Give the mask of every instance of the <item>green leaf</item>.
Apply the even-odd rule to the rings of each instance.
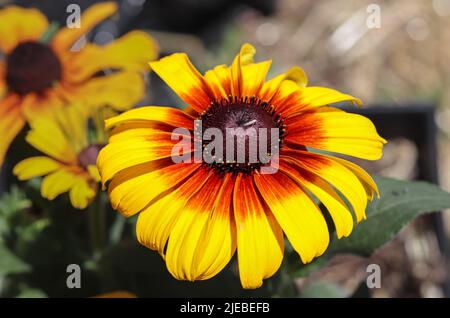
[[[311,263],[305,264],[301,264],[300,268],[299,265],[299,260],[297,256],[291,270],[293,276],[296,277],[306,277],[313,273],[318,271],[320,269],[327,264],[328,260],[326,257],[321,257],[314,259]]]
[[[376,199],[370,204],[366,210],[367,219],[356,225],[350,237],[339,240],[333,237],[327,254],[350,253],[366,256],[370,256],[377,249],[389,241],[408,223],[415,218],[423,214],[442,210],[450,207],[450,193],[445,192],[435,185],[424,182],[416,182],[396,180],[378,177],[375,180],[379,188],[381,199]]]
[[[303,298],[346,298],[346,292],[334,284],[330,283],[320,282],[320,281],[310,285],[302,291],[300,297]]]
[[[0,215],[1,215],[8,219],[12,217],[16,214],[30,207],[31,203],[25,196],[23,192],[15,184],[8,193],[4,193],[0,199]]]
[[[19,288],[20,288],[20,291],[18,295],[16,295],[16,298],[45,298],[48,296],[42,290],[35,288],[33,288],[25,284],[21,284]]]
[[[5,217],[1,214],[0,215],[0,242],[3,241],[3,236],[7,234],[8,233],[10,229],[9,230],[9,225]]]
[[[46,44],[48,44],[53,38],[59,29],[59,23],[55,22],[51,22],[46,30],[39,40],[39,42]]]
[[[0,276],[8,274],[15,274],[27,272],[31,269],[29,265],[24,262],[8,250],[4,245],[0,243]]]

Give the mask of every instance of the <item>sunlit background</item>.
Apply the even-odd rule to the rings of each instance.
[[[298,65],[305,69],[311,85],[328,86],[361,98],[365,104],[363,113],[374,119],[381,135],[390,139],[381,161],[371,164],[361,163],[374,174],[403,179],[422,179],[437,183],[450,192],[450,0],[371,0],[242,0],[238,1],[216,0],[125,0],[120,2],[119,16],[104,22],[89,35],[93,41],[104,44],[133,29],[144,29],[159,41],[161,56],[182,50],[188,54],[195,65],[203,71],[217,64],[229,63],[243,42],[251,42],[256,48],[260,59],[272,57],[273,62],[270,76],[285,71],[292,65]],[[319,280],[336,284],[350,294],[358,293],[382,297],[450,297],[450,212],[422,217],[406,227],[397,238],[382,248],[369,260],[353,256],[340,256],[322,270],[307,278],[298,278],[296,284],[300,289]],[[221,274],[222,279],[212,283],[199,283],[194,287],[173,280],[166,271],[163,262],[154,254],[151,261],[144,264],[133,263],[133,254],[119,261],[119,266],[130,267],[141,275],[135,278],[137,286],[141,277],[150,276],[155,284],[145,294],[151,296],[191,296],[242,295],[237,279],[224,284],[230,274]],[[14,3],[22,6],[39,8],[52,20],[65,24],[67,4],[76,3],[83,9],[98,1],[70,0],[9,1],[0,0],[0,7]],[[152,73],[148,82],[148,95],[141,105],[182,105],[181,101]],[[379,263],[383,271],[381,289],[361,290],[361,284],[366,278],[365,268],[368,263]],[[376,4],[380,9],[380,25],[369,27],[367,23],[373,9]],[[0,187],[4,190],[9,187],[11,178],[5,173]],[[255,291],[250,295],[265,295],[263,291]],[[154,253],[140,249],[135,253]]]

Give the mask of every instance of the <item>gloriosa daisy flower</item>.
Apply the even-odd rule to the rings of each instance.
[[[0,168],[11,142],[27,122],[67,103],[82,102],[87,107],[102,106],[106,105],[121,110],[130,108],[145,95],[145,84],[141,72],[148,69],[148,61],[157,58],[157,47],[153,39],[144,32],[134,31],[105,46],[98,46],[89,42],[79,50],[73,50],[73,45],[100,22],[116,12],[118,6],[113,2],[106,2],[91,6],[81,15],[81,28],[62,28],[48,42],[46,38],[51,28],[45,16],[35,9],[28,9],[12,6],[0,10],[0,133]],[[111,75],[99,76],[99,72],[105,69],[116,70]],[[2,52],[5,57],[2,61]]]
[[[52,115],[37,118],[31,124],[31,128],[26,137],[27,142],[46,155],[27,158],[20,162],[14,167],[13,172],[20,180],[27,180],[37,177],[44,176],[41,186],[41,195],[47,199],[52,200],[62,193],[69,192],[70,201],[75,208],[84,209],[96,194],[100,179],[96,164],[97,157],[102,145],[102,141],[89,142],[89,134],[88,125],[89,117],[81,105],[75,104],[55,111]]]
[[[244,44],[230,67],[221,65],[201,75],[190,62],[186,54],[177,53],[150,64],[152,69],[190,106],[184,111],[167,107],[149,106],[128,111],[106,121],[106,128],[114,128],[108,145],[101,150],[97,162],[103,183],[109,182],[109,194],[113,207],[127,217],[140,212],[137,222],[137,237],[140,243],[161,253],[171,274],[179,280],[203,280],[214,276],[224,268],[237,250],[240,279],[244,288],[257,288],[277,271],[282,261],[284,249],[284,233],[300,256],[302,262],[307,263],[324,253],[329,243],[329,231],[323,214],[314,199],[321,200],[334,222],[338,239],[350,235],[353,227],[352,210],[358,222],[365,218],[366,204],[378,191],[373,179],[358,166],[346,160],[309,151],[315,149],[372,160],[380,159],[384,142],[369,119],[329,106],[329,104],[346,101],[361,105],[358,99],[328,88],[307,87],[307,78],[302,68],[294,67],[285,73],[264,81],[272,61],[252,62],[255,50],[250,44]],[[217,128],[224,133],[227,128],[279,128],[281,143],[279,154],[278,171],[274,174],[263,174],[257,169],[260,165],[247,162],[243,164],[227,163],[208,164],[204,162],[182,163],[175,164],[171,159],[171,151],[178,140],[171,139],[173,129],[181,127],[193,131],[195,119],[202,119],[204,128]],[[340,193],[348,200],[349,206],[341,199]]]

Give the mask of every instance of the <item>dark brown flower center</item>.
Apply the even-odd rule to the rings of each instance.
[[[7,68],[6,77],[6,81],[9,89],[14,92],[20,95],[24,95],[33,92],[40,93],[45,89],[51,87],[53,83],[60,80],[62,72],[60,61],[51,48],[47,45],[36,42],[29,41],[19,44],[6,58]]]
[[[94,144],[88,146],[81,151],[78,155],[77,159],[79,166],[84,167],[82,168],[87,169],[88,166],[92,165],[96,166],[97,158],[101,149],[105,146],[101,144]]]
[[[216,138],[208,138],[212,140],[202,140],[203,150],[203,155],[207,154],[214,158],[214,162],[206,162],[209,166],[221,172],[229,172],[236,173],[240,172],[249,173],[265,164],[267,164],[273,154],[278,152],[283,138],[286,132],[286,128],[281,118],[281,114],[277,114],[273,106],[255,97],[235,98],[231,98],[213,102],[206,112],[201,115],[203,133],[206,134],[209,128],[215,128],[220,132],[223,137],[222,148],[222,153],[217,154],[216,148],[208,153],[208,145]]]

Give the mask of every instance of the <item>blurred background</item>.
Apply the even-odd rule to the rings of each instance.
[[[200,71],[204,71],[217,64],[230,63],[244,41],[252,43],[257,49],[257,59],[273,58],[273,62],[269,77],[287,70],[292,64],[304,67],[312,86],[329,86],[361,98],[366,106],[361,110],[350,110],[363,113],[373,119],[381,135],[389,140],[382,160],[371,164],[357,162],[374,174],[402,179],[421,179],[440,184],[446,190],[450,192],[450,0],[314,0],[124,0],[118,2],[120,6],[119,15],[104,22],[89,35],[92,40],[102,45],[133,29],[144,29],[159,41],[161,56],[180,51],[186,52]],[[352,256],[340,256],[312,276],[295,278],[293,292],[283,287],[283,270],[257,291],[243,292],[235,275],[236,263],[232,263],[227,271],[211,281],[194,283],[178,282],[171,278],[159,256],[138,246],[134,240],[124,241],[118,250],[112,250],[106,262],[114,262],[116,283],[110,287],[130,290],[141,296],[294,296],[312,286],[330,283],[351,295],[382,297],[450,297],[450,212],[421,217],[401,231],[400,235],[377,252],[370,260]],[[40,266],[29,279],[31,285],[40,287],[47,296],[88,296],[85,291],[71,291],[56,287],[59,280],[65,280],[63,268],[61,277],[54,275],[52,263],[68,264],[76,255],[55,259],[58,248],[53,251],[44,251],[40,256]],[[67,16],[66,5],[77,2],[83,10],[96,1],[78,0],[38,0],[14,1],[0,0],[0,7],[14,3],[21,6],[39,8],[52,20],[64,24]],[[152,73],[149,77],[148,95],[141,105],[173,105],[182,107],[182,102]],[[364,289],[365,269],[368,263],[380,264],[382,272],[382,288],[369,290]],[[84,277],[83,282],[92,293],[101,291],[95,278]],[[0,191],[10,189],[14,179],[9,176],[4,168]],[[380,9],[380,25],[367,25],[368,20]],[[59,211],[63,218],[73,218],[77,223],[77,211],[71,212]],[[53,276],[54,284],[48,287],[43,281]],[[52,236],[42,238],[49,245],[52,241]]]

